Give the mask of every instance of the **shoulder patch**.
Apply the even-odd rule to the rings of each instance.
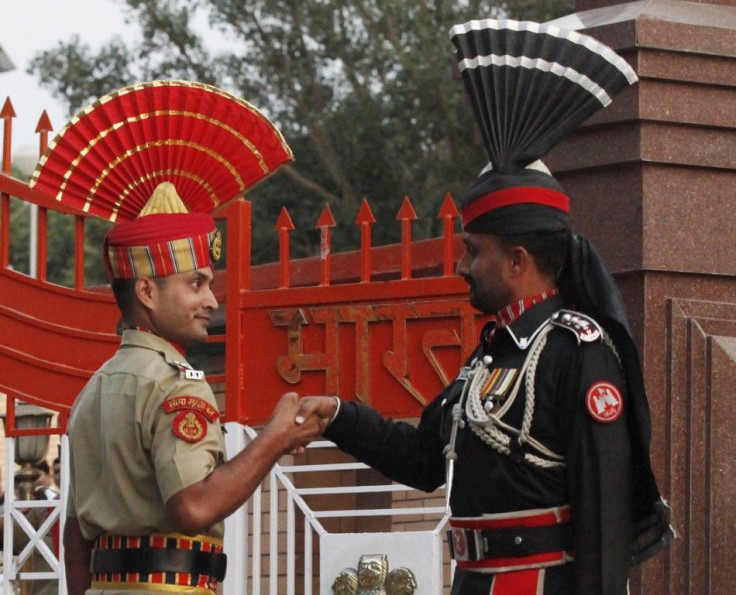
[[[167,399],[163,403],[162,407],[165,413],[171,413],[177,411],[195,411],[203,415],[208,421],[213,422],[219,418],[219,411],[204,399],[199,397],[183,395]]]
[[[570,310],[560,310],[553,315],[551,322],[553,325],[564,328],[572,332],[576,335],[578,342],[593,343],[601,340],[603,333],[602,329],[598,323],[592,318],[584,314]]]
[[[184,377],[189,380],[205,380],[205,375],[203,371],[193,369],[191,365],[186,362],[180,361],[176,361],[172,360],[168,361],[169,365],[179,370]]]
[[[202,414],[196,411],[180,411],[174,418],[172,422],[172,432],[179,438],[187,442],[192,443],[199,442],[206,436],[208,428],[207,422]]]
[[[619,418],[623,410],[624,404],[622,394],[616,386],[608,382],[595,382],[588,390],[586,394],[586,406],[589,413],[593,419],[601,423],[607,424],[613,422]]]

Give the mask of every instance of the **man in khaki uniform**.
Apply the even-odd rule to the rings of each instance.
[[[253,108],[213,88],[173,81],[157,82],[115,92],[89,108],[67,127],[75,132],[81,120],[90,139],[78,152],[80,160],[94,154],[108,136],[143,124],[154,138],[141,140],[99,173],[89,197],[113,176],[109,169],[152,147],[157,152],[146,161],[156,177],[177,173],[173,163],[156,165],[152,160],[182,147],[199,151],[199,158],[187,160],[192,169],[175,179],[186,191],[186,205],[171,182],[159,183],[137,216],[118,223],[105,238],[104,257],[124,324],[120,349],[93,376],[75,401],[69,420],[70,484],[64,539],[66,575],[70,595],[108,593],[214,593],[225,574],[225,556],[222,551],[223,521],[249,498],[281,454],[300,452],[327,424],[301,404],[294,392],[283,396],[259,436],[230,461],[224,461],[224,444],[216,400],[202,373],[185,362],[185,349],[206,341],[212,313],[219,306],[213,292],[213,263],[221,252],[220,236],[210,213],[197,208],[197,186],[205,189],[204,205],[218,204],[211,197],[218,188],[210,159],[219,143],[212,137],[208,148],[200,140],[156,139],[156,135],[173,131],[181,117],[191,127],[214,125],[215,133],[237,137],[238,144],[257,152],[255,145],[245,143],[238,128],[246,117],[250,128],[262,125]],[[110,209],[112,220],[125,208],[124,201],[148,176],[141,173],[140,180],[133,176]],[[227,170],[240,180],[255,179],[246,167],[249,162],[235,154]],[[121,124],[110,125],[110,118],[89,117],[116,104],[121,99],[123,116],[112,114]],[[256,162],[258,176],[266,174],[270,155],[262,150]],[[207,108],[210,101],[220,121],[191,111],[192,106]],[[79,165],[76,159],[55,170],[73,172]],[[143,116],[125,112],[143,106],[151,106]],[[73,174],[67,174],[60,186],[72,188]],[[266,126],[265,130],[277,144],[283,139]],[[52,151],[47,164],[64,160]],[[118,178],[132,175],[128,164]],[[167,117],[166,126],[152,121]],[[197,181],[193,191],[186,181]],[[100,131],[88,131],[99,122]],[[63,147],[63,138],[53,147]],[[36,177],[43,182],[44,170]]]
[[[131,242],[142,243],[136,226],[145,216],[131,223],[118,226],[107,236],[107,257],[114,275],[122,275],[123,259],[140,257],[137,269],[149,274],[113,280],[113,288],[126,324],[119,352],[99,369],[76,400],[69,420],[70,488],[65,536],[67,573],[70,593],[159,592],[163,589],[183,593],[212,593],[225,574],[225,559],[222,553],[223,520],[248,498],[278,458],[318,436],[320,421],[314,417],[298,425],[294,420],[309,413],[300,411],[295,393],[284,396],[278,405],[269,424],[246,450],[226,464],[223,459],[224,445],[215,398],[203,374],[186,363],[182,350],[205,340],[212,311],[218,306],[212,290],[213,276],[208,253],[188,249],[176,263],[176,275],[156,276],[145,270],[151,246],[131,246]],[[153,214],[147,216],[182,220],[191,235],[187,243],[209,247],[215,240],[216,232],[211,218],[199,232],[190,226],[192,215]],[[163,185],[154,194],[148,206],[154,211],[172,187]],[[195,253],[194,261],[186,266],[182,261]]]

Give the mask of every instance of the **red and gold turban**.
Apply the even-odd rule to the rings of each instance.
[[[200,212],[188,213],[172,183],[164,182],[158,186],[138,218],[118,225],[110,231],[105,239],[104,257],[106,266],[112,278],[156,277],[194,270],[212,265],[220,258],[221,238],[211,214]]]
[[[32,187],[82,211],[117,223],[105,239],[104,260],[112,278],[133,278],[145,276],[162,276],[209,266],[220,256],[220,239],[211,212],[234,199],[292,159],[293,155],[281,134],[269,120],[251,104],[215,87],[193,82],[166,80],[132,85],[109,94],[83,110],[62,129],[39,162],[30,183]]]

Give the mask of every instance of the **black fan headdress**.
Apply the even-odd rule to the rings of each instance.
[[[464,228],[494,233],[515,233],[529,231],[553,231],[566,228],[569,199],[555,179],[544,170],[526,168],[545,154],[560,140],[597,111],[608,105],[616,94],[638,80],[632,68],[612,50],[589,36],[538,23],[488,19],[476,20],[453,27],[450,32],[465,87],[478,122],[490,163],[464,197],[462,212]]]

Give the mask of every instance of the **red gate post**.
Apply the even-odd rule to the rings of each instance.
[[[355,222],[356,225],[360,225],[361,231],[361,283],[366,283],[370,282],[371,276],[371,226],[376,222],[369,205],[367,199],[364,199]]]
[[[409,279],[411,276],[412,265],[411,250],[412,238],[411,221],[417,219],[416,213],[408,196],[405,196],[396,218],[401,224],[401,241],[402,245],[401,264],[401,279]]]
[[[337,226],[329,206],[325,206],[316,224],[316,228],[320,229],[320,268],[321,272],[320,279],[320,285],[326,286],[330,284],[331,245],[331,235],[330,228]]]
[[[10,209],[10,198],[8,194],[4,192],[0,194],[0,266],[7,269],[9,262],[9,231]],[[9,97],[7,98],[0,113],[0,116],[3,120],[3,136],[2,173],[8,174],[11,170],[11,152],[12,120],[16,115]]]
[[[37,244],[36,263],[36,278],[45,282],[47,275],[47,248],[48,226],[48,211],[46,207],[38,206],[37,231],[36,246]],[[48,132],[54,130],[46,111],[44,110],[39,120],[35,131],[39,134],[39,157],[44,155],[48,146]]]
[[[289,267],[290,263],[289,238],[289,233],[295,229],[295,227],[288,213],[286,207],[282,207],[281,212],[276,224],[276,229],[279,235],[279,261],[280,265],[279,274],[279,288],[288,288],[290,285]]]
[[[452,276],[455,270],[454,249],[454,231],[455,219],[459,217],[459,212],[453,200],[451,195],[447,193],[439,212],[438,218],[443,219],[443,272],[444,276]]]

